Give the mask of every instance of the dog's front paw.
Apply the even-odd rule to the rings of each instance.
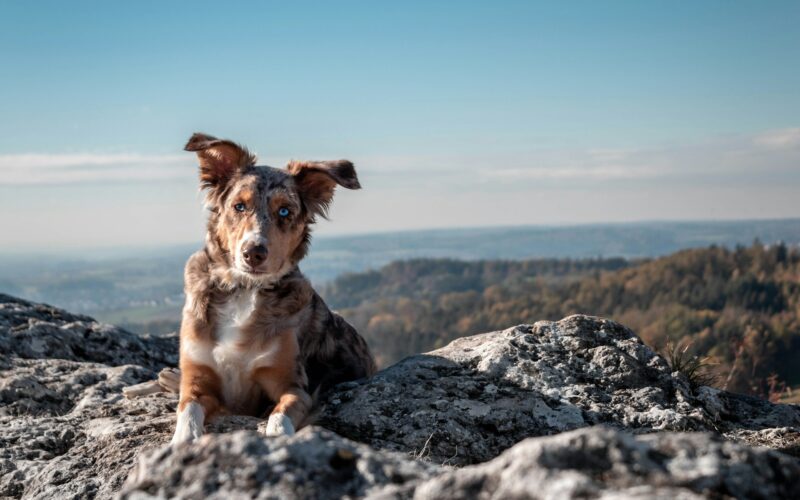
[[[203,429],[204,413],[202,408],[197,402],[190,402],[178,415],[176,429],[171,441],[171,445],[176,445],[197,440],[203,435]]]
[[[175,446],[184,443],[190,443],[195,441],[202,436],[202,432],[192,432],[182,431],[181,429],[177,429],[170,442],[170,446]]]
[[[270,414],[264,433],[267,437],[284,436],[292,436],[295,432],[294,426],[290,418],[283,414],[279,413]]]

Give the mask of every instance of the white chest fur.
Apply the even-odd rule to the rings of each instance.
[[[222,396],[225,404],[231,409],[241,409],[253,403],[254,392],[259,390],[252,377],[254,370],[272,364],[278,349],[277,343],[249,342],[243,331],[251,321],[258,303],[258,292],[254,290],[245,290],[233,294],[224,305],[218,308],[215,335],[215,341],[207,360],[220,377],[222,384]]]
[[[224,357],[224,353],[228,350],[228,347],[233,347],[242,340],[241,328],[247,324],[255,310],[258,295],[256,290],[245,290],[234,293],[218,310],[216,337],[218,346],[214,351],[214,357],[217,358],[217,351],[220,350],[220,356]]]
[[[214,340],[211,344],[184,339],[181,342],[181,355],[198,364],[210,367],[220,377],[223,403],[231,410],[245,410],[254,403],[255,396],[260,390],[253,378],[253,372],[259,368],[273,365],[280,351],[280,344],[278,340],[249,342],[244,330],[249,330],[250,335],[254,334],[251,324],[258,305],[259,296],[257,290],[243,290],[232,294],[225,303],[216,308]]]

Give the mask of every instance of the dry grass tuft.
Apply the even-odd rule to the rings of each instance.
[[[702,386],[712,386],[718,381],[718,377],[714,370],[715,363],[711,357],[701,357],[690,353],[691,342],[685,345],[672,343],[674,342],[669,341],[664,349],[663,353],[673,371],[677,371],[683,374],[689,381],[692,387],[695,388]]]

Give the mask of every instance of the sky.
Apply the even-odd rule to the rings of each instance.
[[[330,220],[319,223],[318,234],[348,234],[445,227],[575,224],[653,220],[703,220],[799,217],[800,209],[800,1],[421,2],[339,2],[0,2],[0,251],[152,246],[202,241],[205,216],[193,156],[181,149],[192,132],[200,131],[244,143],[259,155],[261,165],[283,166],[290,159],[350,159],[356,164],[363,190],[337,192]]]

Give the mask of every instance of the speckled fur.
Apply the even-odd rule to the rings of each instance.
[[[295,428],[303,425],[311,411],[311,395],[341,382],[367,377],[375,372],[375,363],[363,338],[343,318],[331,312],[297,267],[309,248],[311,226],[319,215],[324,217],[337,185],[352,189],[360,188],[353,164],[345,160],[326,162],[292,162],[284,169],[255,165],[256,157],[238,144],[195,133],[185,148],[198,154],[201,182],[210,211],[205,247],[190,257],[185,268],[186,301],[181,329],[181,388],[179,416],[191,402],[201,404],[206,422],[215,412],[260,415],[274,403],[271,417],[290,418]],[[253,269],[243,262],[243,247],[247,234],[256,234],[267,243],[267,259]],[[178,422],[191,421],[198,407],[194,404]],[[276,215],[282,207],[290,212],[286,217]],[[246,210],[235,210],[235,204],[244,205]],[[183,440],[176,431],[175,443]]]

